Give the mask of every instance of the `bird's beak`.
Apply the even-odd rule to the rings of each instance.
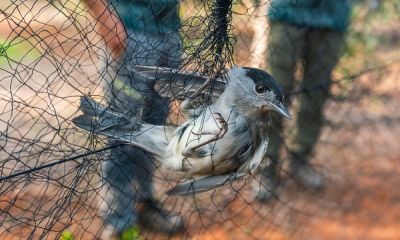
[[[272,104],[272,109],[274,110],[286,118],[291,119],[292,119],[291,115],[290,114],[286,107],[283,104],[283,103],[276,104],[272,103],[271,106]]]

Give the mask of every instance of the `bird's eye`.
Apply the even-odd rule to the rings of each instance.
[[[260,84],[257,84],[255,87],[255,91],[258,93],[264,93],[266,91],[266,87]]]

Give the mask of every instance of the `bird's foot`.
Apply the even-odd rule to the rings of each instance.
[[[212,135],[212,137],[193,146],[192,146],[185,148],[182,154],[185,157],[189,157],[195,155],[196,157],[199,153],[196,150],[208,144],[216,141],[220,139],[225,135],[228,130],[228,125],[227,123],[220,113],[213,113],[215,119],[219,130],[215,132],[213,131],[201,131],[200,133],[192,131],[192,134],[201,136],[204,135]]]
[[[216,136],[209,141],[212,142],[222,138],[226,133],[228,129],[228,125],[227,123],[220,113],[213,113],[214,118],[217,124],[219,130],[215,131],[201,131],[200,133],[192,131],[192,134],[197,135],[213,135]]]

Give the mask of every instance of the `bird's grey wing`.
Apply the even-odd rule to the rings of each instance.
[[[167,195],[189,195],[196,194],[212,190],[219,187],[224,185],[229,182],[237,180],[247,175],[243,172],[239,173],[234,172],[229,174],[223,175],[213,176],[209,176],[190,180],[179,184],[173,188],[167,191]]]
[[[146,79],[150,82],[154,82],[154,88],[161,96],[181,99],[182,100],[190,96],[195,92],[207,81],[207,77],[194,72],[170,68],[147,66],[133,65],[130,70],[134,72],[135,76],[136,76],[142,79]],[[220,96],[225,89],[226,85],[226,82],[220,78],[218,78],[211,82],[210,86],[205,89],[205,92],[212,94],[212,98],[216,98]]]

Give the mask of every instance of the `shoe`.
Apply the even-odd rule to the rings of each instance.
[[[322,175],[317,172],[312,166],[307,163],[302,163],[304,164],[295,164],[292,168],[292,177],[299,183],[303,186],[311,190],[318,191],[323,189],[324,185],[324,181]]]
[[[142,202],[138,214],[138,223],[141,228],[143,228],[154,231],[170,235],[172,235],[183,232],[184,228],[183,220],[181,216],[173,215],[169,213],[162,209],[159,202],[153,199],[149,199]]]
[[[278,198],[278,191],[279,181],[277,177],[278,176],[261,176],[260,181],[253,181],[252,186],[252,190],[254,197],[255,195],[255,200],[261,203],[268,203]]]

